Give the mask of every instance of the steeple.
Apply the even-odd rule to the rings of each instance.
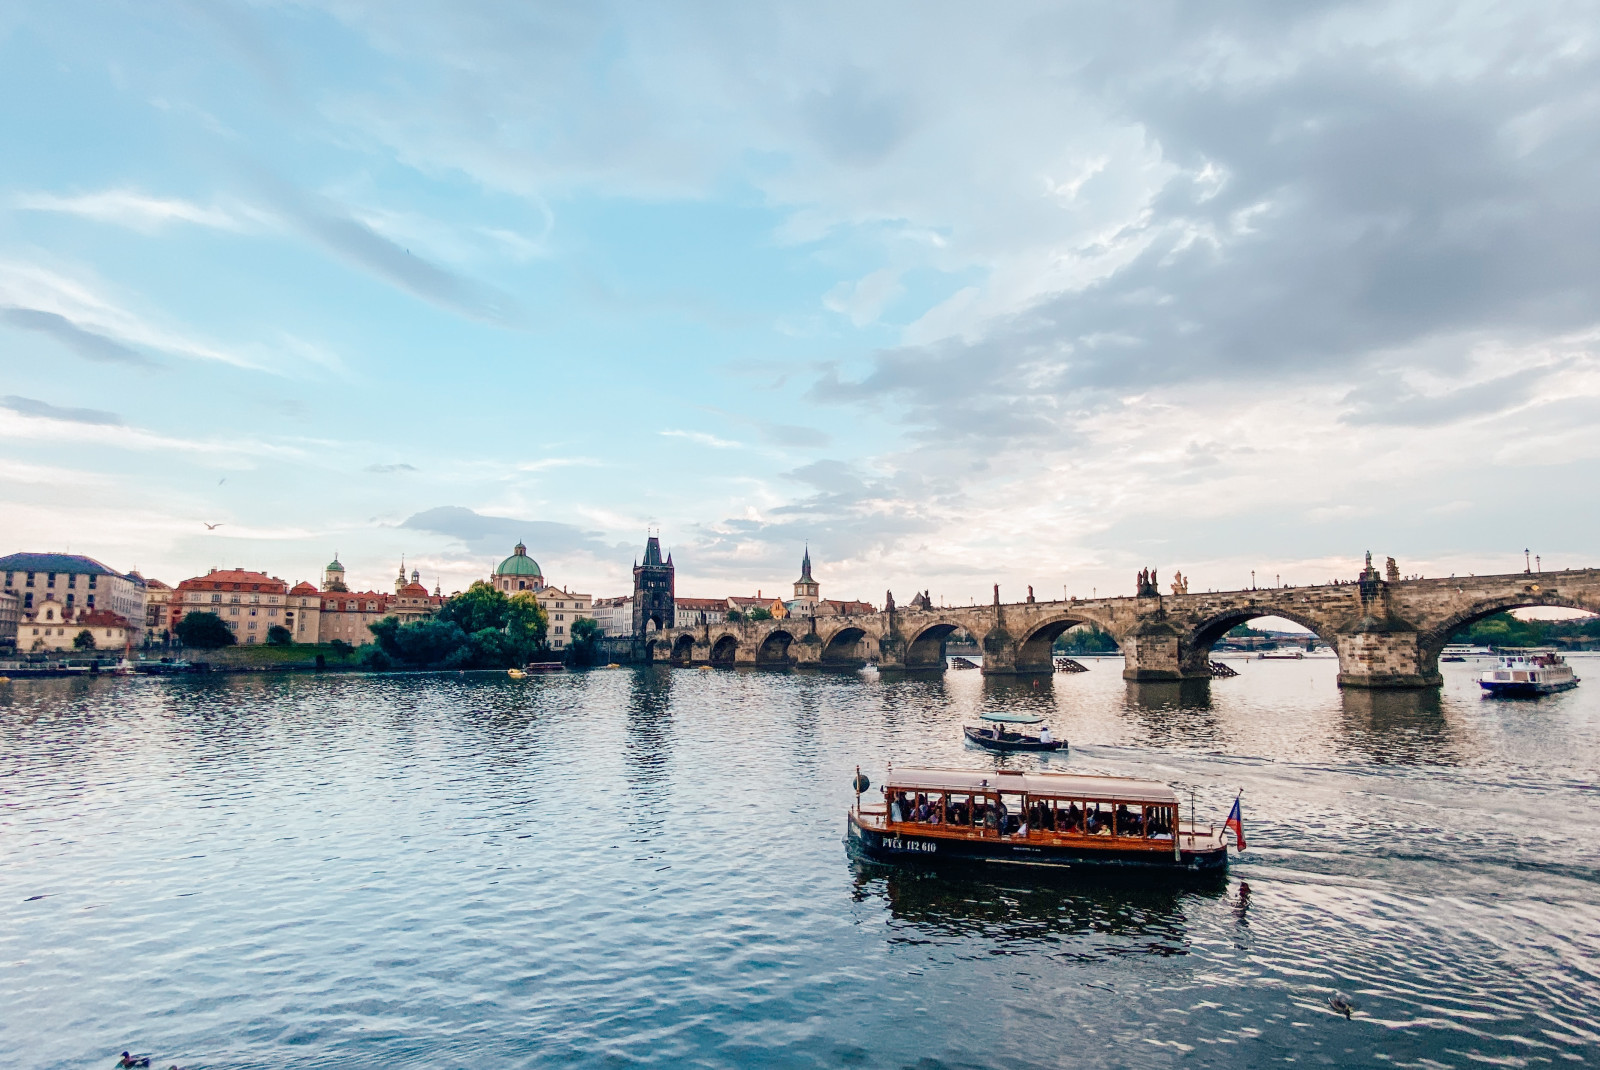
[[[795,601],[805,608],[813,607],[819,600],[820,585],[813,579],[809,551],[809,547],[807,543],[804,553],[800,578],[793,584]]]

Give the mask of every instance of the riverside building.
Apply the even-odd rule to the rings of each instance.
[[[87,556],[61,553],[25,553],[0,557],[0,577],[4,592],[17,595],[20,600],[19,615],[42,606],[45,601],[52,600],[75,617],[80,610],[108,610],[124,618],[133,630],[133,642],[141,638],[146,618],[146,591],[144,581],[135,574],[124,575]],[[29,646],[19,638],[19,650]]]

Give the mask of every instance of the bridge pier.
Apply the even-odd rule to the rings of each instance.
[[[1122,678],[1131,681],[1176,681],[1184,678],[1182,655],[1182,633],[1165,619],[1147,619],[1126,632],[1118,641],[1126,661]]]
[[[1336,650],[1341,664],[1337,682],[1341,688],[1386,689],[1428,688],[1442,685],[1442,675],[1438,669],[1436,653],[1431,654],[1423,647],[1421,633],[1413,625],[1394,617],[1365,616],[1336,636]]]

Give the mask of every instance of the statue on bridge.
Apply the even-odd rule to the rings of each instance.
[[[1394,583],[1400,581],[1400,572],[1394,557],[1390,556],[1386,558],[1386,567],[1385,572],[1387,582]]]
[[[933,609],[930,591],[925,591],[915,595],[909,604],[909,607],[916,610],[929,611]]]
[[[1189,593],[1189,582],[1187,578],[1182,575],[1181,571],[1175,571],[1174,578],[1170,585],[1173,595],[1185,595]]]
[[[1156,569],[1141,569],[1138,575],[1137,597],[1159,597],[1159,590],[1157,586],[1157,578]]]

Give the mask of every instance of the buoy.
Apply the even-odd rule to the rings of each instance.
[[[870,781],[866,775],[858,773],[854,779],[853,783],[854,789],[857,794],[865,793],[870,787]]]
[[[699,671],[707,672],[711,671],[711,666],[700,666]]]

